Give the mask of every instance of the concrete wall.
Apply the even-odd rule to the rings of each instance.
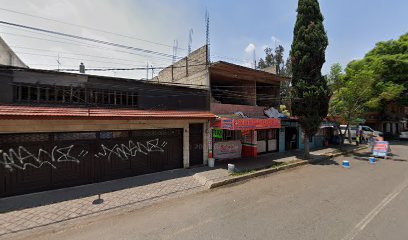
[[[0,65],[7,65],[17,67],[27,67],[27,66],[12,50],[2,38],[0,36]]]
[[[209,124],[208,120],[0,120],[0,133],[30,133],[53,132],[69,132],[92,131],[123,130],[155,129],[170,128],[183,128],[183,163],[185,168],[190,167],[189,148],[190,150],[189,141],[189,123],[203,123],[204,127],[203,132],[203,164],[206,164],[208,160],[208,132]]]
[[[198,88],[202,88],[209,85],[209,80],[207,56],[207,46],[203,46],[190,54],[187,57],[180,60],[174,64],[160,71],[158,76],[152,80],[161,83],[179,83],[197,85],[203,85],[201,86],[197,86]]]

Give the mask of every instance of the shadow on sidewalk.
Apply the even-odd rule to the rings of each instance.
[[[173,179],[188,177],[201,172],[208,171],[210,168],[203,166],[199,166],[189,169],[178,169],[155,173],[113,180],[109,181],[59,189],[35,193],[13,196],[4,198],[0,198],[0,213],[37,207],[71,200],[88,197],[95,196],[95,200],[100,193],[103,199],[103,194],[126,189],[143,186]]]
[[[309,164],[314,165],[324,166],[339,165],[339,163],[334,160],[335,159],[330,157],[324,156],[311,154],[311,160],[309,160]]]

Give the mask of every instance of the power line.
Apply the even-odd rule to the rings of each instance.
[[[86,41],[98,43],[100,44],[112,46],[125,49],[137,51],[160,56],[168,57],[172,58],[173,56],[174,55],[159,52],[151,50],[134,47],[116,43],[85,37],[54,31],[45,29],[28,26],[9,22],[4,21],[0,21],[0,24],[8,25],[9,26],[13,26],[21,28],[28,29],[41,32],[58,35]]]
[[[62,21],[54,19],[38,16],[26,13],[13,10],[4,8],[0,8],[0,10],[10,12],[17,14],[28,16],[41,19],[55,22],[68,25],[77,27],[91,30],[119,36],[127,38],[145,42],[153,44],[167,47],[172,48],[172,46],[165,44],[143,39],[133,36],[126,35],[118,33],[108,31],[96,28],[83,25],[75,24]],[[180,48],[178,49],[185,50],[187,49]]]
[[[79,60],[84,61],[90,61],[102,63],[112,64],[125,65],[130,66],[134,66],[136,65],[123,63],[112,62],[102,61],[90,59],[83,58],[79,58],[65,57],[61,55],[59,57],[63,59]],[[38,56],[54,58],[57,57],[54,55],[50,55],[34,53],[20,52],[16,51],[17,54],[31,55]]]
[[[16,46],[9,46],[12,48],[32,50],[38,51],[42,51],[58,53],[70,55],[81,56],[92,57],[106,59],[117,60],[129,62],[135,62],[135,60],[129,59],[116,58],[99,56],[93,55],[84,54],[80,53],[72,52],[59,51],[43,49],[26,47]],[[141,63],[141,61],[138,62]]]
[[[52,42],[67,44],[83,47],[89,47],[91,48],[102,49],[117,52],[123,53],[140,56],[150,58],[161,59],[169,61],[169,59],[163,57],[155,56],[149,56],[138,53],[124,51],[116,49],[113,49],[105,47],[93,45],[65,39],[63,40],[72,41],[70,42],[58,41],[56,40],[48,39],[37,37],[21,34],[10,33],[6,32],[0,32],[0,33],[5,34],[12,35],[20,37],[30,38],[40,40]],[[58,38],[56,39],[60,39],[62,38]]]

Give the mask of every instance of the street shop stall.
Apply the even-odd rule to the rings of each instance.
[[[278,151],[278,130],[280,127],[280,119],[270,118],[240,118],[236,119],[232,118],[219,118],[212,122],[209,137],[209,157],[217,160],[238,158],[243,157],[256,157],[258,153],[274,151]]]

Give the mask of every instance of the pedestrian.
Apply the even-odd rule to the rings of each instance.
[[[360,135],[359,136],[360,143],[364,143],[365,142],[364,139],[365,141],[364,137],[364,133],[361,123],[358,125],[358,128],[356,134],[356,135]]]
[[[368,141],[367,139],[368,147],[370,150],[370,152],[372,152],[374,145],[375,141],[375,137],[377,137],[372,133],[371,132],[368,136]]]

